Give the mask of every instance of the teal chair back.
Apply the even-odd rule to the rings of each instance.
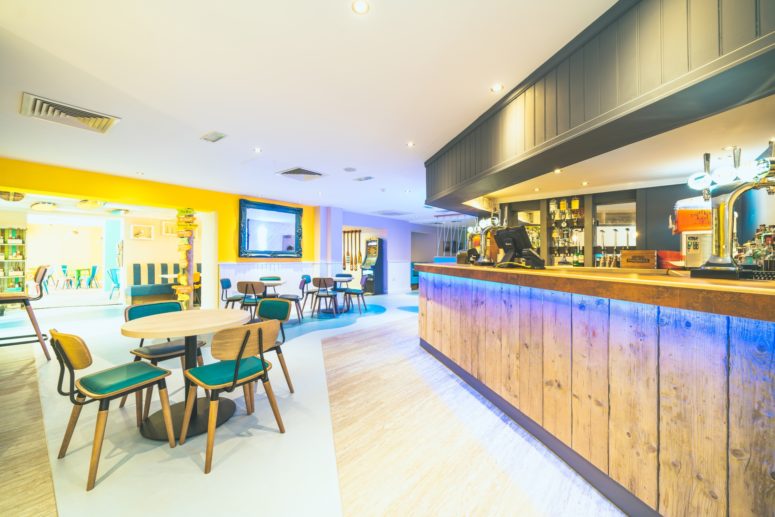
[[[125,309],[125,320],[129,321],[140,318],[165,313],[182,311],[182,307],[180,303],[176,301],[166,301],[161,302],[130,306]]]
[[[258,306],[257,315],[262,320],[278,320],[282,322],[286,322],[289,320],[291,312],[291,302],[285,299],[273,298],[262,300]]]

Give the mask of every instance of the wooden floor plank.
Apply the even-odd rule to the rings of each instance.
[[[0,484],[0,515],[24,517],[57,516],[57,510],[38,388],[38,382],[34,357],[29,344],[9,347],[0,347],[0,414],[4,415],[0,420]]]

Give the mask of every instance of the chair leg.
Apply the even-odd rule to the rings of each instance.
[[[301,323],[302,317],[303,319],[300,303],[298,300],[295,300],[295,310],[296,308],[298,322]]]
[[[179,442],[181,445],[185,443],[192,413],[197,394],[197,387],[193,383],[190,387],[186,403],[181,429],[181,433],[179,437]]]
[[[282,369],[290,392],[294,394],[294,389],[289,373],[282,351],[279,346],[275,350],[277,354]]]
[[[252,383],[244,383],[243,386],[243,391],[246,409],[247,414],[249,415],[253,413],[252,402],[253,394],[251,389],[252,387]]]
[[[164,422],[169,442],[170,448],[175,448],[176,442],[172,421],[169,400],[165,381],[162,380],[158,385],[159,395],[161,403]]]
[[[273,413],[277,423],[279,429],[281,433],[285,433],[285,428],[282,420],[274,393],[270,383],[268,377],[263,381],[263,385]]]
[[[360,294],[359,296],[361,299],[363,304],[364,310],[364,311],[368,311],[368,308],[366,304],[365,297],[363,294]]]
[[[136,424],[138,428],[141,427],[143,420],[143,398],[142,394],[143,390],[139,389],[135,392],[136,404]]]
[[[42,349],[45,356],[48,361],[51,359],[43,337],[34,313],[30,304],[29,300],[24,300],[24,305],[29,318]]]
[[[219,402],[218,394],[216,391],[212,396],[210,402],[208,424],[208,429],[206,450],[205,463],[205,473],[207,474],[211,471],[212,463],[212,459],[218,412]]]
[[[71,414],[59,452],[58,459],[60,459],[65,456],[82,408],[82,404],[74,404],[72,410]],[[76,399],[79,401],[85,401],[84,397],[80,396]]]
[[[91,457],[90,462],[87,484],[87,492],[94,488],[95,483],[104,436],[107,421],[109,404],[109,400],[101,400],[96,423]]]
[[[123,408],[127,400],[129,394],[125,394],[121,399],[120,403],[119,408]],[[139,356],[135,356],[134,361],[135,362],[137,362],[141,360],[141,359]]]
[[[358,306],[359,314],[362,314],[361,307],[361,296],[357,294],[356,299]]]
[[[150,385],[146,390],[146,394],[145,396],[143,413],[142,417],[143,421],[148,418],[150,409],[151,402],[153,391],[153,385]]]

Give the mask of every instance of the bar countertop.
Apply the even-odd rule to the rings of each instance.
[[[451,264],[417,264],[416,269],[421,272],[517,285],[662,306],[775,322],[775,281],[731,280],[688,278],[684,273],[659,270],[595,270],[591,268],[548,268],[544,270],[512,269]]]

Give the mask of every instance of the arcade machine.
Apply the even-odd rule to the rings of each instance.
[[[366,242],[366,255],[362,264],[362,274],[368,276],[363,291],[367,294],[386,294],[386,268],[385,245],[385,240],[381,238],[369,239]]]

